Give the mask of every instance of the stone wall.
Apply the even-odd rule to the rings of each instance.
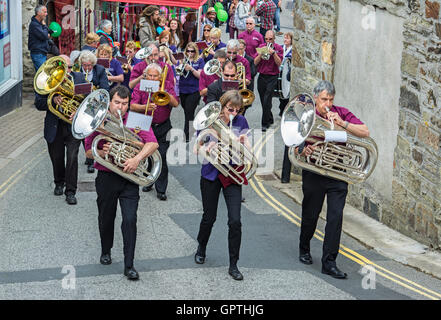
[[[391,190],[373,179],[369,179],[363,184],[351,186],[348,201],[360,210],[399,231],[434,248],[440,249],[441,243],[441,151],[441,86],[441,42],[440,1],[416,0],[324,0],[320,1],[296,0],[294,10],[294,26],[293,75],[292,93],[311,92],[316,82],[322,78],[335,82],[339,50],[349,49],[337,47],[339,19],[343,18],[338,10],[346,3],[359,3],[367,18],[370,11],[379,14],[385,19],[395,19],[399,17],[402,22],[402,45],[399,53],[400,61],[398,84],[394,92],[399,99],[391,108],[398,110],[397,115],[388,116],[388,120],[398,128],[397,133],[389,132],[395,141],[391,147],[392,157],[388,162],[379,162],[377,166],[390,166],[391,177],[386,185],[390,185]],[[387,45],[377,38],[371,42],[371,48],[380,48]],[[374,134],[382,129],[375,123],[369,123],[370,131]],[[384,142],[379,138],[375,137],[380,150]],[[364,76],[369,82],[371,77],[368,71]],[[383,72],[385,78],[390,76],[387,72]],[[385,108],[381,114],[388,114]],[[337,90],[336,101],[340,98]],[[350,109],[354,109],[352,105],[347,105]],[[351,49],[357,51],[357,47]]]

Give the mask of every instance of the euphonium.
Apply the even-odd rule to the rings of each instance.
[[[198,112],[193,123],[195,130],[202,130],[196,140],[196,151],[214,166],[226,177],[230,177],[238,184],[242,185],[245,181],[241,175],[244,173],[248,181],[253,176],[257,168],[257,160],[253,153],[244,145],[238,142],[235,135],[223,122],[219,117],[222,107],[219,101],[214,101],[209,103]],[[202,147],[203,143],[208,137],[214,137],[217,141],[216,146],[212,147],[209,151]]]
[[[219,78],[222,78],[221,67],[221,63],[216,59],[211,59],[205,64],[204,69],[205,74],[209,76],[215,74],[219,76]]]
[[[356,183],[365,181],[375,169],[378,157],[378,150],[375,142],[371,137],[364,138],[360,138],[347,133],[347,139],[346,143],[324,142],[325,131],[332,130],[331,122],[315,115],[315,104],[313,98],[306,94],[299,94],[287,105],[282,115],[281,126],[281,133],[285,144],[290,147],[288,154],[290,160],[292,164],[319,174],[344,181],[348,183]],[[295,153],[295,148],[304,142],[305,141],[315,146],[314,152],[309,156],[303,157]],[[337,130],[343,130],[338,127]]]
[[[170,101],[170,96],[164,89],[168,71],[168,66],[166,63],[163,69],[161,80],[161,85],[160,90],[154,93],[152,97],[152,101],[157,105],[162,106],[168,105]]]
[[[237,65],[238,79],[242,78],[242,81],[240,85],[241,89],[239,90],[239,94],[242,96],[243,100],[243,104],[244,106],[248,106],[252,104],[255,99],[255,95],[254,94],[251,90],[247,89],[246,82],[246,71],[245,67],[242,63],[238,62]]]
[[[34,79],[34,90],[41,95],[49,95],[47,100],[48,108],[51,112],[64,121],[70,124],[71,122],[70,117],[77,109],[80,104],[84,99],[84,95],[75,95],[74,88],[74,82],[71,76],[68,72],[68,67],[63,58],[57,56],[49,59],[38,69]],[[63,99],[62,105],[53,105],[52,100],[55,95],[60,95]]]
[[[105,167],[119,175],[141,186],[150,186],[156,181],[160,174],[162,165],[162,158],[157,150],[149,157],[141,161],[135,171],[131,174],[123,172],[124,164],[127,160],[137,155],[141,150],[144,145],[138,135],[123,125],[123,121],[119,112],[119,119],[113,115],[108,111],[110,100],[109,93],[103,89],[99,89],[88,95],[84,100],[79,107],[74,117],[72,124],[72,133],[75,138],[80,139],[84,139],[95,131],[102,133],[93,139],[92,146],[92,152],[95,160]],[[101,140],[111,143],[109,153],[102,159],[98,152],[98,145]],[[152,169],[148,171],[149,162],[149,158],[152,163]]]

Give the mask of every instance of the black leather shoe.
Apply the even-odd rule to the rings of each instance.
[[[205,257],[206,257],[205,253],[205,249],[203,248],[199,245],[196,253],[194,259],[197,264],[203,264],[205,261]]]
[[[74,194],[70,194],[66,195],[66,202],[70,205],[75,205],[77,204],[77,200]]]
[[[59,196],[63,194],[64,190],[64,184],[59,184],[61,185],[56,185],[54,191],[54,195]]]
[[[87,170],[88,173],[94,173],[95,169],[94,170],[93,164],[89,164]]]
[[[150,192],[152,190],[152,186],[144,186],[142,189],[143,192]]]
[[[137,280],[139,279],[139,275],[137,271],[136,271],[134,267],[128,268],[126,267],[124,271],[124,275],[130,280]]]
[[[165,193],[162,193],[158,192],[157,194],[157,198],[161,200],[162,201],[166,201],[167,199],[167,197]]]
[[[347,274],[338,269],[336,266],[331,266],[333,267],[325,268],[323,265],[322,267],[322,273],[325,274],[329,275],[337,279],[345,279],[347,278]]]
[[[109,253],[105,254],[102,254],[100,258],[100,263],[104,265],[108,265],[112,263],[111,254]]]
[[[312,257],[311,257],[310,253],[306,253],[304,254],[300,254],[299,258],[300,262],[301,262],[305,264],[309,265],[313,263]]]
[[[290,182],[290,180],[288,179],[283,179],[282,177],[281,182],[281,183],[285,184]]]
[[[228,272],[231,277],[235,280],[239,280],[237,281],[243,280],[243,276],[241,272],[239,271],[237,267],[230,267]]]

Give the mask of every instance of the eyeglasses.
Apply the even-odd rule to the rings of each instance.
[[[245,23],[248,25],[252,25],[254,23]]]
[[[68,65],[68,68],[72,68],[74,66],[72,65]]]
[[[231,113],[235,112],[238,113],[240,112],[240,109],[232,108],[227,108],[227,110]]]
[[[265,38],[265,40],[273,40],[273,38]]]
[[[210,32],[212,30],[210,29],[205,29],[202,31],[206,32]]]
[[[237,55],[237,52],[235,52],[227,51],[227,54]]]
[[[234,78],[235,76],[235,74],[224,74],[224,77]]]
[[[188,53],[194,53],[196,51],[194,50],[187,50]]]

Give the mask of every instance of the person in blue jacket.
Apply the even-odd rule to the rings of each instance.
[[[30,52],[30,55],[34,65],[35,71],[37,71],[42,64],[46,61],[49,50],[49,40],[50,42],[49,36],[53,31],[48,28],[45,21],[47,14],[47,8],[43,5],[38,5],[35,9],[35,15],[31,19],[29,26],[28,41],[28,48]]]

